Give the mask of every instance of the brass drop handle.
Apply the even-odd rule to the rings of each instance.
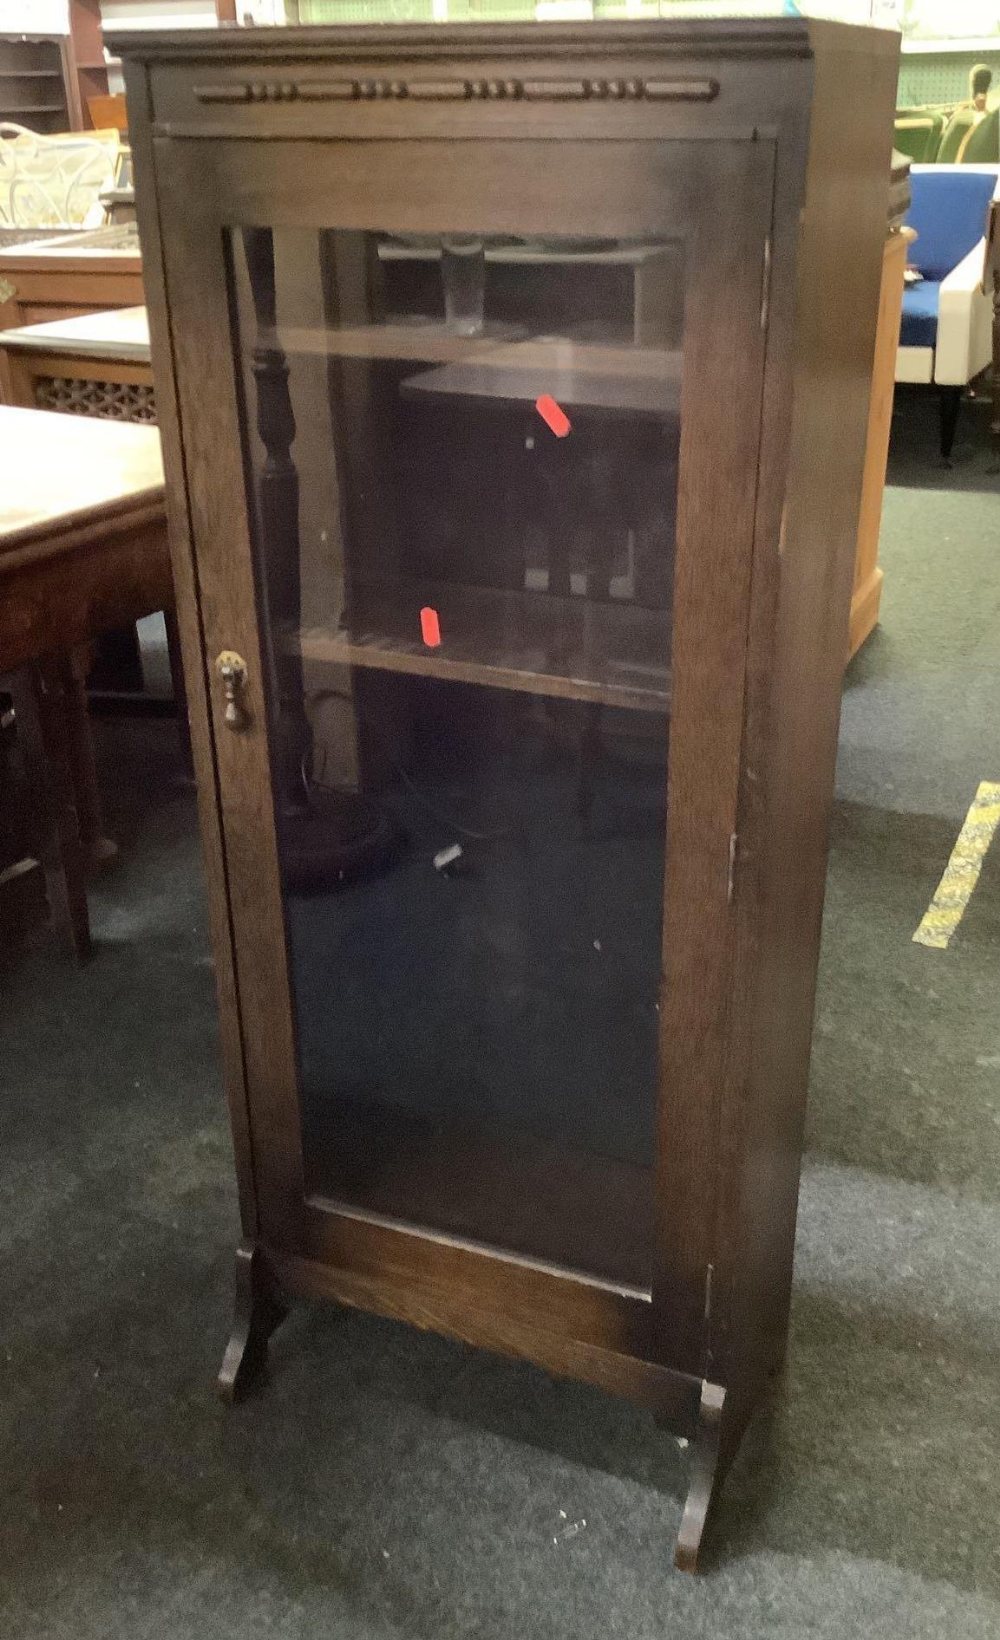
[[[246,726],[248,719],[241,697],[248,676],[246,663],[236,651],[224,650],[217,657],[215,667],[222,681],[225,703],[224,721],[230,729],[237,732]]]

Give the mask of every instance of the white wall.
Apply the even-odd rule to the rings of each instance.
[[[140,4],[135,0],[101,0],[102,23],[105,28],[120,27],[133,29],[208,26],[215,26],[217,21],[214,0],[161,0],[160,4]]]
[[[68,29],[68,0],[0,0],[0,32],[67,33]]]

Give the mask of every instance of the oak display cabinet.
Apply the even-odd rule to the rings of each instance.
[[[115,37],[125,67],[177,583],[191,700],[244,1238],[237,1257],[237,1317],[221,1384],[234,1397],[264,1363],[268,1336],[292,1297],[319,1295],[514,1354],[637,1400],[693,1448],[677,1562],[694,1567],[711,1497],[785,1350],[804,1103],[839,707],[884,232],[897,42],[890,34],[786,18],[765,22],[277,30]]]

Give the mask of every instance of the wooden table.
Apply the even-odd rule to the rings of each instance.
[[[123,421],[155,422],[155,408],[146,308],[138,306],[59,319],[0,331],[0,397],[8,404],[59,410]]]
[[[39,228],[34,240],[0,249],[0,324],[7,326],[24,325],[143,302],[142,263],[136,228],[132,225],[117,225],[88,231],[56,232]]]
[[[90,948],[85,888],[87,854],[96,837],[99,815],[82,677],[72,662],[72,653],[106,629],[173,605],[173,594],[166,529],[160,441],[156,429],[0,406],[0,442],[5,477],[0,496],[0,673],[11,674],[3,686],[11,691],[30,780],[45,819],[41,853],[53,919],[79,958]]]
[[[138,306],[53,320],[0,332],[0,402],[126,422],[156,423],[156,412],[145,307]],[[105,669],[141,701],[142,669],[138,637],[133,627],[103,636],[98,659]],[[171,669],[183,736],[186,731],[178,634],[171,610],[165,612]]]

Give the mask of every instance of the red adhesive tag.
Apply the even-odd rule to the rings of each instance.
[[[424,644],[429,647],[438,647],[441,643],[440,623],[437,611],[433,607],[427,606],[420,610],[421,631]]]
[[[563,438],[571,431],[571,422],[567,415],[551,395],[544,394],[536,399],[535,406],[536,410],[556,437]]]

